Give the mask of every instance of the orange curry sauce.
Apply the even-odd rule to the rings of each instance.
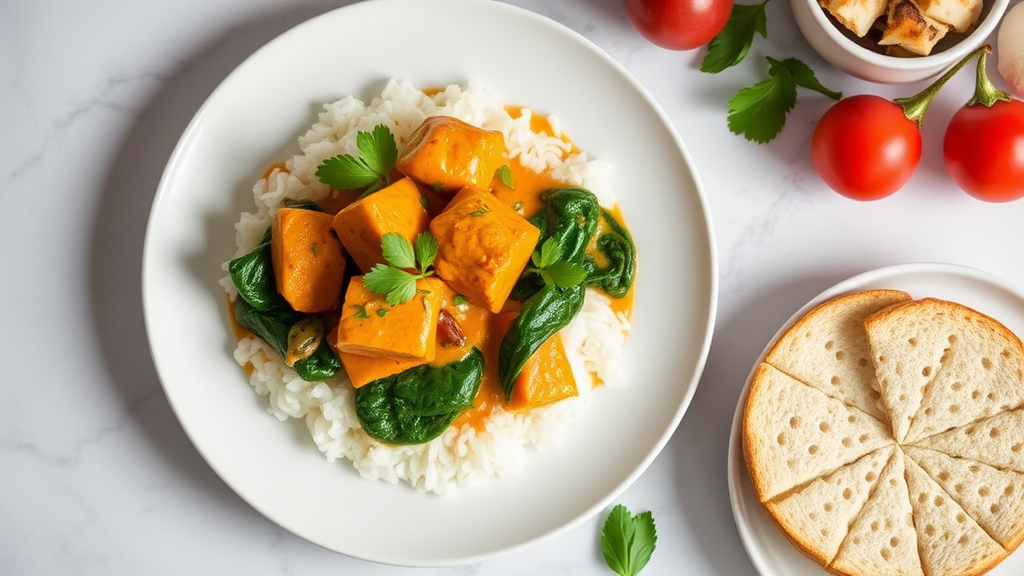
[[[441,308],[452,314],[466,338],[464,346],[438,345],[435,358],[430,364],[438,367],[461,359],[474,347],[479,348],[484,355],[485,372],[474,408],[463,413],[453,424],[457,426],[468,424],[480,430],[493,408],[505,405],[504,397],[497,374],[497,356],[502,332],[494,327],[496,316],[486,309],[467,302],[456,306],[452,301],[453,292],[443,297]],[[492,181],[491,189],[495,196],[527,218],[531,217],[544,207],[540,197],[546,189],[568,186],[553,178],[548,171],[538,173],[522,165],[517,158],[511,158],[506,162],[511,172],[512,189],[496,178]],[[354,201],[359,194],[345,191],[335,191],[334,197],[318,201],[325,211],[335,213]],[[448,198],[428,188],[421,187],[421,191],[426,199],[428,212],[435,215],[442,210]],[[632,288],[625,298],[611,300],[613,310],[631,317],[634,292]],[[546,117],[535,114],[531,116],[531,129],[538,133],[553,134],[552,126]],[[276,163],[269,166],[263,174],[264,179],[276,170],[286,172],[285,163]],[[236,337],[241,338],[252,334],[235,323],[234,328]],[[509,301],[502,312],[517,311],[520,303]],[[563,158],[575,151],[575,146],[563,134],[562,138],[569,146],[569,152],[563,153]],[[525,108],[507,107],[512,117],[518,117]],[[610,213],[622,224],[622,214],[616,207]],[[591,246],[590,254],[600,262],[601,255]],[[412,367],[413,363],[399,366],[403,370]],[[397,361],[393,373],[399,371]],[[601,233],[602,222],[595,237]],[[328,329],[331,336],[336,331]],[[600,385],[596,380],[592,385]]]

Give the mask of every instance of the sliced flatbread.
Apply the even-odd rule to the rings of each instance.
[[[968,459],[991,465],[996,468],[1024,472],[1024,409],[1009,411],[920,440],[913,445],[932,449],[956,457]]]
[[[798,550],[822,565],[826,565],[834,558],[854,519],[860,512],[895,449],[895,445],[889,445],[872,452],[824,477],[818,478],[807,484],[765,503],[764,508],[770,519],[787,535]]]
[[[924,576],[917,548],[917,535],[913,522],[913,512],[909,499],[904,473],[904,460],[902,451],[897,449],[883,471],[875,489],[854,521],[835,558],[828,566],[829,573],[856,576],[867,574],[891,576]]]
[[[764,502],[784,492],[837,469],[883,446],[894,443],[888,427],[859,409],[847,405],[795,379],[766,363],[761,362],[753,375],[743,421],[743,450],[755,493],[760,501]]]
[[[920,560],[927,576],[970,576],[980,574],[990,569],[1006,557],[1006,551],[993,539],[935,481],[910,458],[905,458],[906,481],[914,516],[914,525],[917,532]]]
[[[864,323],[883,402],[890,417],[894,436],[898,442],[903,442],[910,427],[911,422],[921,405],[925,389],[937,373],[950,346],[948,327],[951,323],[944,309],[929,309],[929,304],[935,299],[921,299],[889,307],[866,318]]]
[[[894,290],[865,290],[837,297],[820,304],[803,316],[782,334],[766,355],[765,361],[801,381],[862,410],[882,421],[887,421],[888,417],[882,405],[864,322],[866,317],[892,305],[912,300],[906,292]]]
[[[919,5],[924,15],[946,24],[958,32],[966,32],[972,28],[979,18],[983,5],[982,0],[919,0]]]
[[[925,448],[909,446],[904,448],[906,456],[915,462],[993,538],[1007,551],[1013,551],[1024,539],[1024,473],[1010,470],[1001,470],[985,464],[953,457]]]
[[[996,320],[964,305],[938,299],[926,299],[907,306],[934,320],[932,330],[945,337],[949,345],[932,380],[925,389],[917,414],[913,418],[903,441],[909,442],[1024,405],[1024,345],[1017,336]]]
[[[914,0],[894,0],[889,4],[886,20],[886,27],[878,44],[882,46],[899,46],[915,54],[923,56],[929,55],[934,47],[950,30],[950,26],[926,15]]]

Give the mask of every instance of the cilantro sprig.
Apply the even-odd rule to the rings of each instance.
[[[316,176],[321,182],[335,189],[348,190],[364,190],[361,196],[373,193],[386,185],[388,175],[397,162],[398,151],[394,136],[386,125],[378,124],[371,132],[357,131],[356,144],[360,155],[341,154],[322,160],[316,171]]]
[[[647,565],[654,551],[657,540],[656,528],[652,513],[648,511],[633,515],[620,503],[612,509],[605,521],[600,538],[601,549],[606,562],[611,569],[621,576],[635,576]]]
[[[562,248],[554,239],[549,237],[531,256],[532,267],[527,268],[525,272],[538,274],[547,285],[562,289],[573,287],[578,285],[586,279],[586,272],[582,266],[573,262],[562,260]]]
[[[767,28],[766,5],[769,0],[764,0],[761,4],[751,5],[734,4],[729,18],[724,28],[709,42],[707,51],[699,69],[707,73],[717,73],[738,64],[746,57],[753,42],[755,34],[760,34],[762,38],[767,38]]]
[[[748,140],[763,144],[771,140],[782,130],[788,113],[795,106],[797,99],[797,88],[802,87],[814,90],[833,99],[838,100],[842,97],[841,93],[832,91],[826,88],[819,82],[811,68],[797,58],[788,58],[781,61],[768,57],[770,77],[751,86],[743,88],[728,102],[728,125],[731,132],[744,136]]]
[[[767,57],[769,63],[768,78],[739,90],[729,101],[727,123],[730,131],[760,144],[768,143],[779,134],[784,126],[787,114],[795,107],[798,87],[811,89],[835,100],[841,99],[843,94],[825,88],[808,65],[794,57],[781,60]],[[763,0],[760,4],[750,5],[735,4],[725,27],[708,43],[708,50],[700,66],[701,72],[718,73],[739,64],[748,54],[757,33],[763,38],[767,37],[766,6],[769,0]]]
[[[389,264],[377,263],[363,277],[364,287],[372,292],[385,295],[386,302],[393,306],[410,300],[416,295],[416,281],[434,274],[432,268],[438,249],[436,239],[429,231],[418,234],[411,245],[403,236],[393,233],[384,234],[382,238],[382,247],[383,257]]]

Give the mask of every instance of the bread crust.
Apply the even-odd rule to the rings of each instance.
[[[827,558],[816,535],[801,533],[800,528],[792,524],[776,510],[780,501],[799,492],[818,480],[826,480],[836,469],[825,471],[813,478],[804,479],[779,493],[780,480],[767,478],[769,464],[765,460],[774,458],[777,464],[779,455],[765,452],[767,446],[766,435],[775,433],[765,423],[763,412],[785,410],[777,397],[773,403],[761,397],[770,388],[771,372],[780,370],[773,362],[786,365],[785,356],[795,351],[805,354],[819,354],[814,348],[808,348],[798,339],[820,336],[809,332],[828,330],[828,323],[842,322],[843,314],[857,309],[856,302],[866,308],[871,308],[866,302],[874,300],[877,304],[876,309],[860,315],[860,322],[867,332],[872,323],[903,322],[911,318],[925,323],[934,322],[941,326],[945,320],[929,320],[933,315],[941,313],[955,326],[962,322],[973,323],[970,329],[992,337],[1005,344],[1002,354],[1014,357],[1004,372],[1012,375],[1017,366],[1024,366],[1024,346],[1018,336],[997,320],[962,304],[935,298],[923,298],[915,301],[906,292],[886,290],[867,290],[843,295],[816,306],[785,329],[766,351],[763,361],[753,371],[744,408],[741,439],[743,456],[755,494],[766,517],[799,553],[835,576],[874,576],[874,573],[850,573],[835,567],[834,558]],[[1015,404],[1005,405],[1012,400],[1001,399],[1002,404],[990,407],[972,422],[965,423],[959,428],[947,429],[931,433],[922,438],[911,438],[915,444],[927,445],[930,436],[941,437],[948,443],[954,431],[959,432],[954,441],[967,444],[985,441],[990,444],[978,444],[977,452],[991,451],[990,445],[1001,430],[1013,435],[1009,438],[998,438],[1000,450],[1015,452],[1024,441],[1024,370],[1020,369],[1020,378],[996,381],[993,385],[1002,388],[1019,388],[1021,400]],[[990,545],[986,554],[969,559],[951,560],[949,565],[968,565],[963,571],[957,572],[955,576],[980,576],[996,566],[1024,543],[1024,522],[1018,530],[1014,524],[1008,524],[1015,532],[1003,534],[993,544],[1006,553],[993,553]],[[819,391],[821,382],[810,383],[783,369],[784,376]],[[957,506],[961,506],[950,488],[955,485],[947,482],[945,486],[936,484]],[[994,424],[984,430],[984,437],[972,429],[972,425],[982,425],[990,421],[999,423],[999,428]],[[882,408],[884,424],[890,425],[891,416],[886,403]],[[924,576],[954,576],[952,573],[930,573],[928,567],[922,565]],[[864,412],[851,403],[851,397],[835,394],[848,405],[859,412]],[[930,535],[921,531],[923,527],[919,529],[918,537],[924,539],[923,546],[930,542]],[[894,438],[893,443],[902,458],[903,448]],[[822,427],[822,439],[835,432]],[[942,385],[958,381],[946,375]],[[922,391],[922,397],[926,402],[942,396],[926,396]],[[1016,392],[1012,391],[1002,398],[1016,398]],[[874,355],[873,345],[866,341],[867,349]],[[927,422],[922,405],[921,410],[921,422]],[[962,369],[962,364],[951,363],[954,369]],[[926,508],[915,508],[915,515],[923,512]],[[1024,499],[1024,490],[1019,490],[1019,498]],[[793,519],[791,507],[786,513]],[[853,466],[852,461],[839,466]],[[914,410],[914,420],[920,415]],[[871,381],[863,377],[862,383]],[[1010,414],[1020,416],[1011,419]],[[987,413],[994,409],[996,414]],[[798,470],[802,463],[796,463]]]

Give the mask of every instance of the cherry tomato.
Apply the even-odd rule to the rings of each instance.
[[[705,45],[724,28],[732,10],[734,0],[623,0],[627,17],[640,34],[653,43],[666,49],[679,50],[691,50]]]
[[[991,202],[1008,202],[1024,197],[1024,101],[1014,99],[1007,101],[997,101],[990,107],[979,105],[971,105],[960,108],[953,116],[948,124],[944,138],[943,152],[947,171],[958,186],[970,195],[981,200]]]
[[[814,131],[812,141],[812,157],[815,168],[825,183],[839,194],[855,200],[877,200],[888,196],[900,189],[911,178],[921,158],[922,140],[918,123],[908,118],[902,106],[879,96],[865,94],[845,98],[832,106],[820,119]]]

